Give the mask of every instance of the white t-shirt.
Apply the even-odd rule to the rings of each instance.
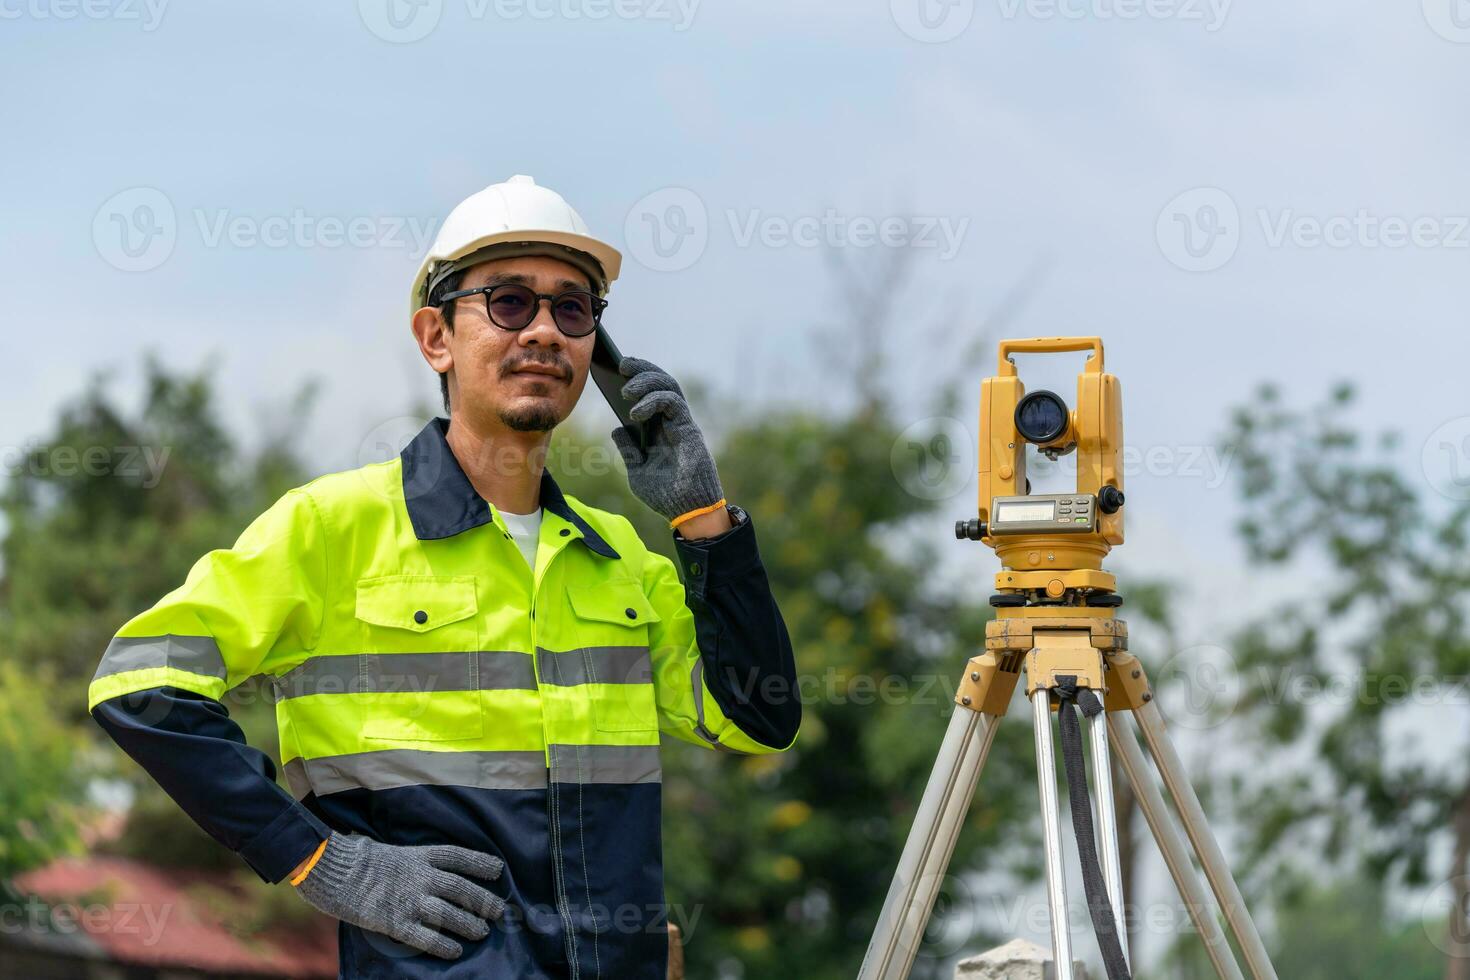
[[[523,515],[511,513],[503,509],[499,511],[508,529],[524,557],[527,564],[534,574],[539,537],[539,530],[542,520],[542,508],[538,507],[533,513]]]

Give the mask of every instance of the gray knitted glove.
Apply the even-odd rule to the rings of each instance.
[[[445,929],[469,939],[483,939],[490,930],[486,920],[499,919],[505,908],[504,900],[467,879],[466,874],[490,881],[499,877],[504,862],[492,855],[451,845],[403,846],[383,844],[365,836],[332,833],[320,859],[296,888],[304,899],[319,910],[361,928],[380,933],[439,958],[456,960],[463,952],[461,945],[434,929]]]
[[[717,469],[681,389],[675,379],[647,360],[624,356],[619,365],[620,374],[631,378],[622,388],[622,397],[635,403],[628,414],[637,422],[644,423],[657,417],[647,455],[638,449],[634,436],[621,425],[611,433],[627,468],[630,488],[651,509],[670,520],[695,509],[710,505],[724,498]]]

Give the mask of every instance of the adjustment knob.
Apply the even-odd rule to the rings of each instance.
[[[978,519],[973,519],[956,521],[955,528],[955,537],[960,540],[981,540],[986,534],[986,523]]]
[[[1124,505],[1125,499],[1123,492],[1111,485],[1105,485],[1100,490],[1098,496],[1099,507],[1103,513],[1110,514],[1117,512]]]

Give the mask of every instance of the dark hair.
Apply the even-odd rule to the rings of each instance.
[[[436,284],[429,294],[426,305],[438,307],[449,331],[453,333],[454,300],[445,301],[441,298],[446,294],[458,290],[463,282],[467,270],[460,270],[451,274]],[[450,399],[447,372],[439,372],[441,395],[446,416],[450,415]]]

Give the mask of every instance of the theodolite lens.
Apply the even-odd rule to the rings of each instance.
[[[1020,435],[1029,442],[1039,445],[1045,445],[1061,437],[1068,427],[1069,413],[1066,405],[1058,395],[1045,389],[1026,394],[1017,404],[1014,418],[1015,426]]]

